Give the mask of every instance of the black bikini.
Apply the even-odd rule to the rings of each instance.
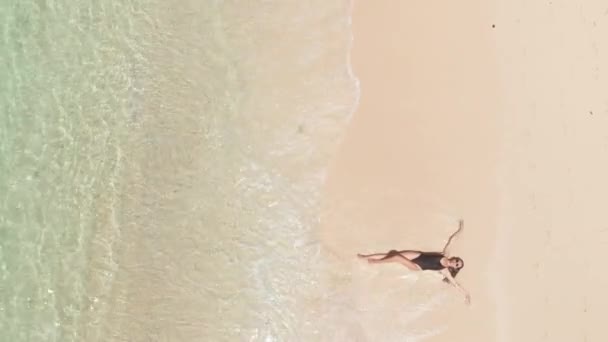
[[[435,270],[439,271],[446,267],[441,264],[441,260],[445,257],[443,254],[435,252],[420,252],[420,254],[417,258],[410,260],[419,266],[423,270]]]

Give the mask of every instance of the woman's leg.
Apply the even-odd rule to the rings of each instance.
[[[377,256],[383,257],[387,255],[389,253],[375,253],[371,254],[358,254],[356,255],[360,258],[364,258],[366,259],[374,257],[379,257]]]
[[[364,255],[362,254],[358,254],[359,259],[360,258],[364,258],[370,260],[381,260],[395,255],[401,253],[396,250],[391,250],[387,253],[377,253]],[[379,257],[381,258],[376,258]]]
[[[398,253],[396,253],[392,255],[388,255],[380,259],[368,259],[369,264],[370,263],[389,263],[394,262],[399,263],[407,267],[408,269],[413,270],[421,270],[420,267],[409,259],[402,255]]]
[[[358,257],[364,259],[375,259],[379,260],[383,259],[397,255],[400,255],[410,260],[412,260],[420,256],[421,252],[417,251],[407,250],[403,250],[399,251],[395,250],[392,250],[387,253],[360,254],[357,254]],[[376,258],[379,257],[381,258]]]

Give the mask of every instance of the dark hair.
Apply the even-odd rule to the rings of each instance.
[[[452,257],[448,259],[450,260],[448,261],[460,261],[461,265],[462,265],[460,268],[448,267],[448,270],[453,278],[455,278],[461,269],[464,268],[464,261],[459,257]],[[449,283],[449,280],[446,278],[444,278],[443,281]]]

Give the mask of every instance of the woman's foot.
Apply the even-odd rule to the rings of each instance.
[[[368,255],[358,254],[357,253],[357,257],[360,259],[365,259],[369,262],[367,263],[373,263],[377,260]]]

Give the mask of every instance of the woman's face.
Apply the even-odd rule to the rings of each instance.
[[[463,263],[462,260],[458,259],[450,259],[450,266],[454,268],[459,269],[463,267]]]

